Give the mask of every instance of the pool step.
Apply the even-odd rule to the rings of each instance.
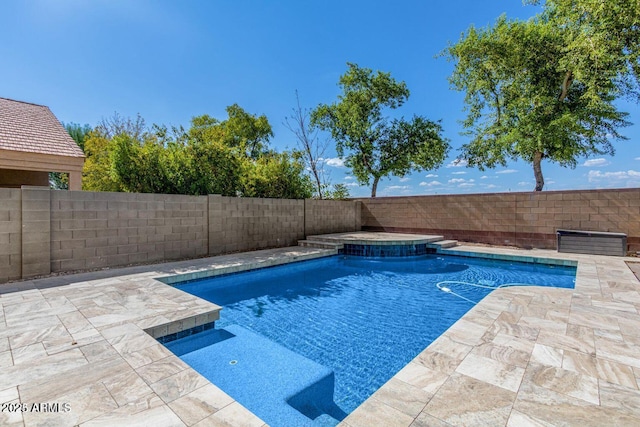
[[[325,249],[329,249],[338,250],[342,249],[344,245],[341,243],[337,243],[325,241],[315,240],[311,240],[299,240],[298,242],[299,246],[306,247],[311,247]]]
[[[438,241],[430,243],[429,246],[435,247],[441,249],[445,249],[457,246],[458,242],[457,240],[440,240],[442,241]]]
[[[335,382],[335,378],[333,370],[292,351],[269,339],[238,325],[230,325],[222,329],[216,329],[197,334],[167,344],[168,348],[202,375],[269,424],[276,426],[286,426],[315,427],[314,419],[333,420],[329,425],[335,425],[348,415],[333,401]]]

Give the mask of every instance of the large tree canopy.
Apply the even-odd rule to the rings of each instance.
[[[449,144],[442,136],[442,129],[440,124],[415,115],[409,122],[403,118],[390,120],[383,115],[383,109],[397,109],[409,98],[409,90],[404,82],[398,82],[388,73],[376,72],[349,62],[347,72],[340,77],[339,85],[343,90],[337,102],[331,105],[321,104],[312,113],[312,124],[330,132],[335,141],[338,155],[346,158],[345,164],[350,168],[360,184],[368,185],[372,182],[371,197],[375,197],[379,180],[384,177],[392,175],[401,177],[414,170],[427,170],[435,168],[442,164],[449,149]]]
[[[614,154],[613,140],[624,139],[618,129],[629,124],[625,119],[628,114],[619,110],[613,101],[623,94],[637,96],[638,1],[619,1],[613,9],[628,8],[627,13],[636,16],[633,26],[624,19],[617,20],[616,14],[604,11],[610,3],[594,0],[549,0],[543,13],[528,21],[509,20],[503,16],[492,26],[482,29],[470,28],[457,43],[449,46],[444,53],[456,64],[450,80],[453,87],[465,93],[467,117],[463,124],[472,141],[463,146],[461,155],[470,166],[487,167],[506,164],[507,159],[522,159],[532,164],[536,181],[535,191],[543,190],[544,182],[541,165],[543,159],[574,168],[579,158],[595,154]],[[595,22],[603,14],[608,16],[608,24]]]

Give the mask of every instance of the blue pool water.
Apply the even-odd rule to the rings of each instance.
[[[506,284],[522,284],[574,288],[576,267],[562,267],[447,256],[426,255],[406,258],[371,258],[338,256],[181,284],[178,288],[224,307],[215,329],[165,344],[193,367],[271,425],[333,425],[353,410],[493,289]]]

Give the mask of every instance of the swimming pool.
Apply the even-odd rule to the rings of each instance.
[[[447,256],[426,255],[406,258],[373,258],[337,256],[176,285],[181,289],[224,307],[215,329],[165,344],[191,366],[271,425],[334,425],[354,409],[493,289],[506,284],[525,284],[572,288],[575,282],[575,268]]]

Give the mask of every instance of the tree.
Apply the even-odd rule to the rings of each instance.
[[[113,150],[112,140],[103,135],[100,131],[93,130],[85,140],[85,152],[86,158],[83,169],[83,173],[82,186],[84,191],[109,191],[114,192],[123,191],[122,185],[113,174],[111,170],[111,159],[110,154]]]
[[[84,143],[86,138],[93,129],[89,124],[82,125],[75,123],[67,123],[63,125],[65,129],[80,148],[84,151]]]
[[[296,199],[310,198],[313,192],[313,184],[309,178],[304,172],[304,164],[302,160],[302,153],[295,151],[291,153],[286,152],[280,153],[272,152],[264,154],[256,160],[245,160],[245,170],[242,177],[243,185],[242,195],[249,197],[279,198]]]
[[[336,149],[339,156],[346,157],[345,164],[350,168],[360,184],[368,185],[372,182],[371,197],[375,197],[379,180],[390,175],[401,177],[415,170],[427,170],[441,166],[449,149],[449,144],[442,136],[442,129],[440,124],[415,115],[409,122],[403,118],[390,120],[383,116],[383,108],[395,109],[401,106],[409,98],[409,90],[404,82],[397,82],[389,74],[378,71],[374,74],[372,70],[348,62],[348,71],[340,77],[339,85],[343,90],[337,102],[331,105],[321,104],[312,112],[311,123],[323,130],[329,131],[336,142]]]
[[[257,116],[248,113],[236,104],[226,107],[228,118],[222,122],[207,115],[192,118],[192,125],[189,131],[189,136],[198,140],[216,140],[234,149],[239,153],[255,160],[267,151],[269,140],[273,135],[272,129],[265,115]]]
[[[75,123],[68,123],[63,125],[65,129],[80,148],[84,151],[84,141],[87,136],[93,129],[87,123],[83,126]],[[68,173],[58,172],[49,172],[49,178],[50,186],[55,189],[62,189],[67,190],[69,181]]]
[[[599,0],[556,0],[547,2],[543,13],[527,21],[509,20],[502,15],[492,27],[478,30],[472,26],[457,43],[448,47],[443,53],[456,63],[450,82],[455,89],[465,92],[467,117],[463,124],[472,141],[462,146],[462,158],[481,169],[506,164],[507,159],[522,159],[532,165],[536,182],[535,191],[543,190],[542,159],[575,168],[578,158],[596,154],[615,154],[611,140],[625,139],[617,130],[630,124],[624,119],[629,115],[617,109],[614,100],[622,94],[637,95],[638,58],[637,19],[634,30],[624,31],[625,24],[618,22],[608,27],[594,23],[593,16],[584,11],[597,4],[599,12],[606,7]],[[570,9],[579,2],[583,7],[582,12]],[[623,3],[631,7],[631,2],[624,0]]]
[[[322,161],[327,148],[329,141],[325,140],[322,141],[318,139],[318,130],[309,124],[310,112],[300,106],[298,93],[296,90],[296,107],[292,108],[292,115],[286,118],[284,124],[295,136],[297,140],[298,147],[302,153],[304,161],[310,172],[315,185],[315,194],[318,199],[323,199],[327,190],[328,185],[326,181]]]

